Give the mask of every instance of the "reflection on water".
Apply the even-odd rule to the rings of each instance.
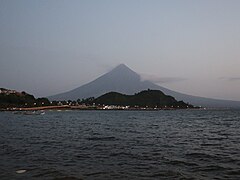
[[[0,179],[211,179],[215,178],[226,179],[240,179],[240,111],[234,110],[178,110],[174,111],[72,111],[64,112],[50,111],[42,116],[31,116],[19,115],[8,112],[0,112]]]

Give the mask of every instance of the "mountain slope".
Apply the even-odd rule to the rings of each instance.
[[[97,97],[101,95],[111,91],[115,91],[126,94],[133,94],[142,90],[147,89],[153,87],[149,82],[142,82],[139,75],[133,71],[123,64],[121,64],[115,68],[111,71],[103,75],[95,80],[80,87],[72,90],[68,92],[49,97],[50,99],[59,100],[63,100],[83,98],[92,97]]]
[[[182,100],[186,102],[197,106],[214,107],[240,107],[240,102],[236,101],[220,100],[213,99],[194,96],[184,94],[173,91],[163,87],[157,85],[149,81],[141,81],[140,75],[133,71],[124,64],[121,64],[115,68],[111,71],[103,75],[91,82],[70,91],[52,96],[49,97],[49,99],[54,100],[73,100],[90,97],[98,97],[108,92],[114,91],[125,94],[133,94],[140,91],[148,89],[160,90],[166,94],[172,96],[178,100],[178,101]]]

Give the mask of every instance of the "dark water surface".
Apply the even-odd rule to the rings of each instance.
[[[234,110],[178,110],[174,111],[64,111],[60,112],[54,111],[47,111],[45,115],[17,115],[10,112],[0,112],[0,179],[114,179],[240,179],[240,111]],[[20,174],[15,172],[21,169],[27,172]]]

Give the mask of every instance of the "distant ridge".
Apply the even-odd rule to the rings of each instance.
[[[176,92],[155,84],[149,81],[141,81],[140,75],[135,72],[128,67],[124,64],[120,64],[111,71],[88,83],[70,91],[52,96],[48,97],[51,100],[74,100],[91,97],[98,97],[104,94],[112,91],[121,93],[126,94],[134,94],[135,92],[139,92],[147,89],[160,90],[166,94],[172,96],[179,101],[183,100],[185,102],[192,104],[196,106],[212,107],[231,108],[240,108],[240,102],[238,101],[220,100],[200,97],[188,95]]]

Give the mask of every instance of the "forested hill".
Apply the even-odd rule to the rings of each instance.
[[[48,99],[46,98],[40,98],[36,99],[34,96],[27,93],[23,91],[24,92],[20,92],[13,90],[6,89],[4,88],[0,88],[0,108],[15,107],[29,107],[38,106],[49,105],[50,103]]]
[[[133,95],[127,95],[116,92],[110,92],[103,95],[99,97],[94,100],[95,103],[101,105],[113,105],[124,106],[137,107],[143,107],[156,108],[154,107],[162,108],[166,107],[183,108],[192,108],[193,106],[182,101],[177,101],[174,97],[166,95],[161,91],[159,90],[145,90]]]

